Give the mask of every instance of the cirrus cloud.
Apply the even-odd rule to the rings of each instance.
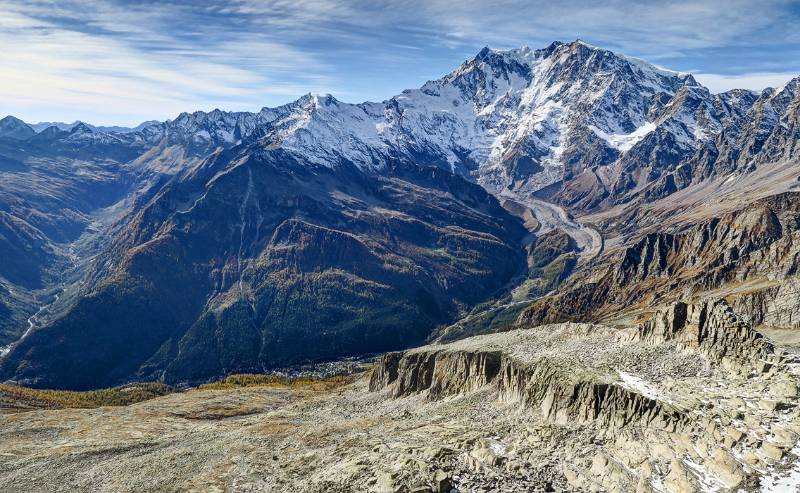
[[[166,1],[80,0],[0,0],[0,41],[5,52],[0,59],[0,104],[9,112],[30,120],[87,120],[100,124],[132,124],[141,120],[172,117],[180,111],[219,108],[240,110],[284,103],[306,92],[328,92],[350,101],[382,99],[445,74],[485,45],[502,48],[526,45],[536,47],[577,38],[681,71],[699,72],[699,79],[715,91],[738,86],[758,90],[800,72],[800,34],[796,31],[800,10],[792,0],[720,0],[667,2],[616,0],[600,3],[586,0],[546,1],[501,0],[493,2],[466,0],[457,3],[441,0],[195,0]]]

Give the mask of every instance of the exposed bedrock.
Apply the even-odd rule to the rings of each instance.
[[[455,351],[411,352],[413,351],[388,353],[383,356],[373,372],[369,387],[372,392],[391,386],[391,396],[400,397],[428,390],[431,398],[435,398],[472,391],[491,383],[500,371],[502,356],[499,351]]]
[[[465,452],[466,462],[479,471],[506,467],[503,462],[524,458],[515,447],[542,443],[537,433],[563,432],[582,437],[580,446],[566,446],[555,463],[569,485],[581,491],[693,492],[698,491],[751,491],[777,483],[800,468],[800,409],[797,404],[800,375],[800,361],[752,327],[746,317],[739,317],[725,300],[705,300],[694,304],[679,302],[656,312],[643,324],[621,328],[581,323],[560,323],[473,337],[450,343],[385,354],[376,364],[369,383],[370,390],[394,398],[409,398],[405,405],[417,406],[415,399],[427,400],[430,405],[472,406],[475,401],[492,402],[499,408],[519,407],[521,413],[499,413],[541,424],[490,435],[466,446],[481,450]]]
[[[696,304],[690,304],[679,302],[655,313],[652,319],[640,325],[636,336],[638,340],[657,343],[674,340],[682,349],[696,349],[711,361],[719,363],[726,369],[744,373],[756,372],[761,373],[768,371],[785,358],[783,352],[776,349],[772,342],[751,327],[749,322],[738,316],[725,300],[707,300]]]
[[[763,289],[745,293],[732,298],[731,303],[736,313],[746,316],[753,324],[790,329],[800,329],[800,280],[797,276],[785,279],[781,284]]]
[[[635,421],[643,425],[674,431],[687,424],[688,420],[681,412],[667,404],[642,395],[611,381],[603,374],[590,369],[562,367],[546,358],[525,361],[496,350],[465,350],[437,349],[434,345],[420,350],[389,353],[380,358],[371,376],[370,391],[377,391],[387,388],[392,397],[402,397],[426,391],[428,399],[434,400],[449,396],[467,393],[491,384],[497,391],[499,400],[506,403],[519,403],[525,408],[538,408],[547,419],[562,424],[573,422],[587,423],[593,422],[606,427],[620,427]]]
[[[594,422],[604,427],[617,428],[633,422],[671,431],[681,428],[689,422],[682,413],[666,404],[624,388],[617,384],[593,380],[590,375],[583,375],[570,369],[561,369],[546,360],[542,360],[532,365],[525,365],[506,357],[496,383],[501,400],[521,403],[527,407],[537,406],[548,420],[561,424]]]
[[[767,287],[786,284],[781,293],[770,291],[758,295],[764,300],[750,300],[754,313],[765,322],[780,327],[790,328],[798,323],[798,315],[797,276],[800,271],[800,213],[798,192],[788,192],[757,200],[738,210],[721,213],[716,217],[686,226],[676,226],[645,234],[615,249],[611,249],[590,268],[579,269],[551,294],[537,300],[520,313],[516,324],[522,327],[564,321],[587,321],[608,320],[626,311],[636,311],[690,297],[697,298],[713,294],[716,298],[733,292],[737,296],[759,291]],[[751,310],[745,298],[741,314],[750,317]]]

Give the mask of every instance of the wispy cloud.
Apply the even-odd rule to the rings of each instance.
[[[718,93],[733,89],[748,89],[758,91],[768,87],[776,88],[781,86],[793,78],[799,75],[798,73],[754,73],[735,75],[727,75],[715,74],[697,73],[693,75],[699,82],[707,87],[713,92]]]
[[[331,92],[348,100],[381,99],[445,73],[486,44],[495,47],[544,46],[557,39],[567,41],[580,37],[592,43],[683,71],[697,70],[714,91],[734,85],[757,89],[774,84],[788,73],[800,73],[800,11],[793,0],[681,0],[670,2],[615,0],[600,2],[585,0],[546,1],[412,0],[211,0],[180,1],[64,0],[0,0],[0,106],[27,119],[86,119],[101,123],[132,123],[149,118],[166,118],[188,109],[251,109],[283,103],[305,92]]]
[[[180,23],[182,7],[122,8],[103,2],[81,2],[68,8],[60,2],[53,6],[40,3],[0,6],[0,40],[5,53],[0,59],[0,105],[27,109],[27,113],[67,119],[93,114],[112,122],[133,122],[154,117],[167,118],[185,110],[210,109],[216,106],[233,109],[255,109],[265,102],[289,99],[309,90],[326,89],[331,79],[327,64],[306,51],[230,27],[222,32],[214,32],[212,23],[201,25],[189,32],[191,17],[184,17],[185,23]],[[206,11],[195,22],[214,14]]]

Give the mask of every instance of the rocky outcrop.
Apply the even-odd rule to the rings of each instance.
[[[427,390],[432,399],[472,391],[491,383],[500,371],[501,355],[500,351],[472,352],[463,351],[447,352],[398,352],[388,353],[381,357],[373,372],[369,385],[370,391],[377,391],[391,386],[391,396],[396,397],[406,396]]]
[[[500,407],[498,415],[511,416],[527,425],[516,424],[501,433],[487,435],[465,444],[459,479],[468,475],[464,471],[510,477],[530,455],[521,449],[543,446],[537,433],[569,430],[560,470],[570,487],[583,491],[748,491],[778,476],[796,460],[793,450],[800,437],[800,409],[796,404],[800,366],[797,359],[779,349],[742,317],[738,317],[725,300],[705,300],[695,303],[678,302],[656,312],[640,325],[617,328],[588,324],[562,323],[469,338],[460,341],[384,355],[375,365],[369,387],[372,393],[395,399],[393,406],[470,408],[483,402],[482,415]],[[532,419],[544,423],[535,431],[528,427]],[[582,436],[586,443],[574,445],[575,436]]]
[[[786,279],[774,286],[738,295],[731,296],[731,303],[734,311],[747,317],[753,324],[790,329],[800,329],[800,286],[800,278],[792,277]]]
[[[758,346],[749,335],[737,331],[726,341],[723,332],[735,323],[724,304],[709,303],[705,308],[682,303],[662,311],[648,323],[618,328],[600,325],[564,323],[469,338],[452,343],[387,354],[380,358],[369,378],[291,385],[247,386],[205,386],[124,407],[0,414],[0,490],[27,491],[30,485],[60,485],[71,491],[151,492],[241,489],[253,491],[424,493],[456,491],[719,492],[790,491],[800,470],[797,458],[800,435],[800,409],[797,405],[800,364],[796,361],[780,363],[764,374],[728,372],[718,360],[700,354],[703,344]]]
[[[688,420],[682,413],[666,404],[627,389],[617,384],[604,382],[598,379],[596,375],[571,368],[561,368],[545,359],[530,365],[525,365],[511,359],[504,359],[500,374],[496,384],[501,400],[520,403],[527,407],[537,407],[548,420],[558,424],[585,423],[612,429],[619,428],[631,423],[674,431],[686,425]]]
[[[698,351],[713,362],[722,364],[726,368],[747,374],[751,372],[763,373],[782,361],[784,357],[782,352],[776,349],[773,343],[751,327],[750,323],[736,315],[726,301],[722,300],[711,301],[707,300],[694,304],[679,302],[655,313],[651,319],[638,327],[637,340],[652,343],[675,341],[680,349]]]
[[[467,393],[489,386],[497,392],[497,397],[501,402],[518,404],[527,409],[538,409],[546,419],[556,423],[587,423],[608,428],[619,428],[631,423],[674,431],[687,425],[688,421],[685,415],[665,402],[661,402],[626,388],[610,379],[605,373],[582,367],[566,367],[544,356],[528,360],[498,349],[457,349],[447,346],[441,347],[434,346],[403,352],[387,353],[376,362],[368,387],[373,392],[385,390],[394,398],[423,393],[431,400]]]

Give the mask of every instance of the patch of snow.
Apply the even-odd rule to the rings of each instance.
[[[703,492],[713,493],[725,490],[725,485],[717,476],[712,473],[703,465],[688,459],[684,459],[684,463],[688,466],[690,471],[694,474],[701,487]]]
[[[490,449],[498,456],[503,456],[506,454],[507,446],[499,441],[494,440],[490,440],[489,445]]]
[[[669,77],[679,76],[684,77],[688,75],[688,73],[676,71],[652,64],[641,59],[625,55],[619,55],[631,64],[644,71],[650,72]]]
[[[651,399],[664,399],[664,395],[660,391],[644,380],[634,375],[618,370],[618,373],[625,387],[642,395]]]
[[[664,482],[663,478],[659,476],[655,476],[651,479],[650,483],[652,487],[655,491],[660,493],[663,492],[667,492]]]
[[[643,139],[649,134],[656,129],[655,123],[647,122],[629,134],[609,134],[590,124],[589,128],[599,137],[606,141],[610,146],[623,152],[626,152]]]
[[[762,493],[795,493],[800,491],[800,458],[793,462],[788,470],[778,471],[774,471],[766,475],[761,478],[759,491]],[[790,452],[796,457],[800,457],[800,441]]]
[[[737,177],[735,175],[731,175],[725,179],[722,184],[723,185],[730,183],[736,180]]]

